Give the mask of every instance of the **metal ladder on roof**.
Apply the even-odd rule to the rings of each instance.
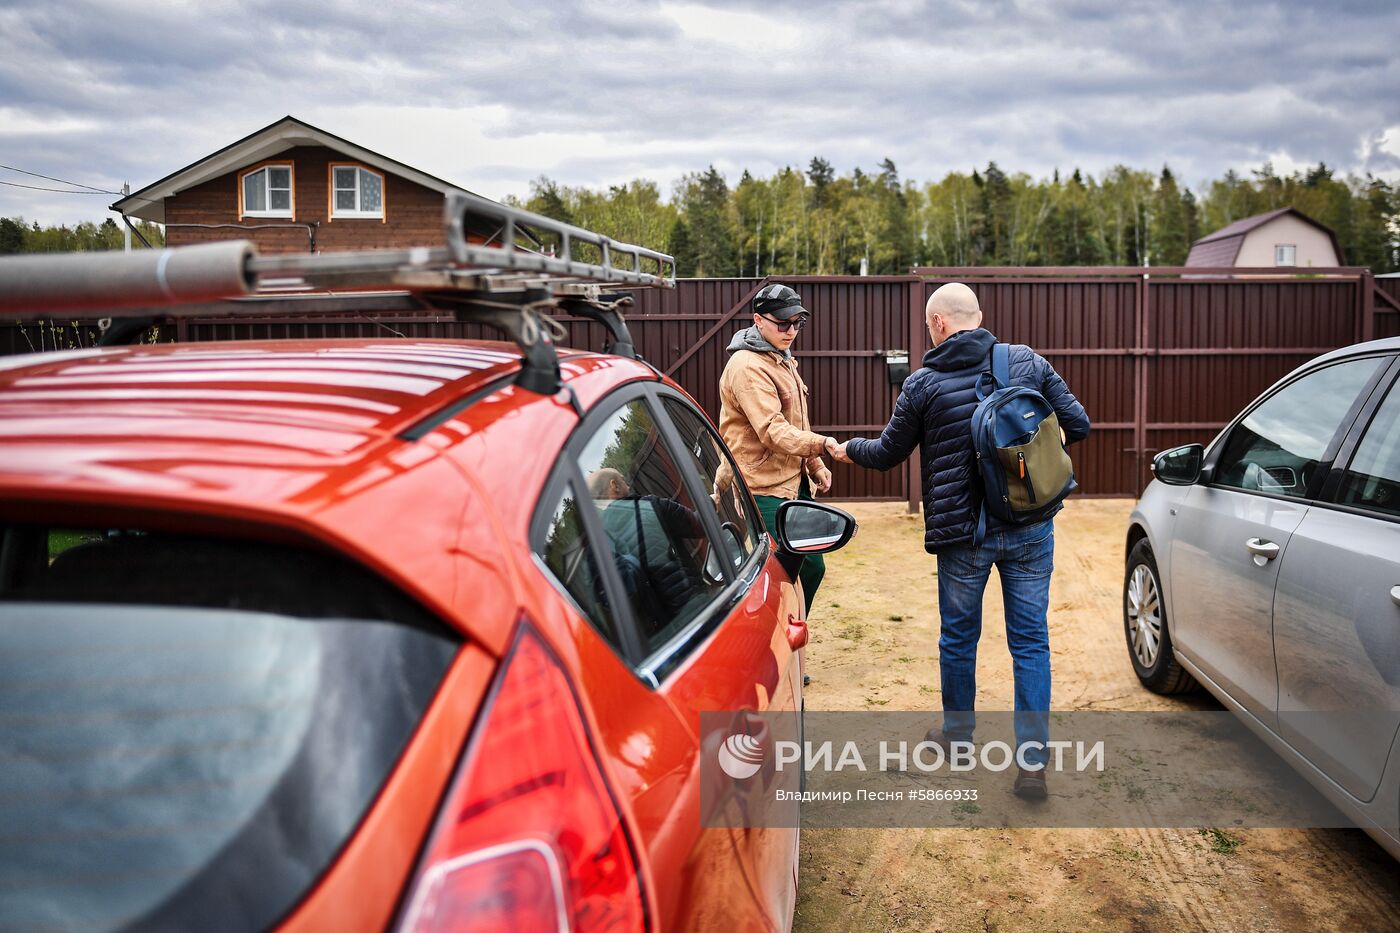
[[[558,309],[600,322],[611,336],[610,352],[636,358],[623,313],[631,303],[631,294],[616,289],[674,287],[676,266],[671,256],[465,192],[451,192],[444,198],[444,243],[438,246],[306,254],[259,255],[251,242],[243,240],[134,253],[97,253],[0,257],[0,314],[11,316],[85,312],[128,321],[105,332],[140,332],[130,324],[155,317],[204,317],[344,309],[373,289],[380,309],[397,297],[406,309],[435,308],[503,331],[521,348],[523,366],[516,383],[531,391],[551,395],[559,390],[559,368],[553,344],[555,325],[542,312]],[[501,225],[487,243],[471,243],[466,233],[468,217],[486,217]],[[543,254],[520,243],[527,233],[538,241],[551,240],[557,251]]]

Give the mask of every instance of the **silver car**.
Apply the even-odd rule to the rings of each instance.
[[[1335,350],[1302,366],[1265,391],[1206,447],[1194,444],[1161,452],[1152,464],[1155,477],[1137,504],[1128,527],[1123,619],[1131,663],[1144,686],[1166,695],[1204,687],[1240,717],[1286,760],[1397,858],[1400,854],[1396,815],[1400,800],[1400,446],[1400,337]]]

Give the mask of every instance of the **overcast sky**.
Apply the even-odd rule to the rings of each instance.
[[[1109,2],[787,2],[634,3],[624,0],[520,5],[467,2],[143,2],[0,0],[0,164],[101,188],[142,187],[287,114],[487,196],[527,193],[530,180],[544,174],[567,185],[603,186],[637,177],[656,179],[665,192],[680,175],[714,164],[734,182],[745,167],[762,176],[821,154],[843,173],[892,157],[904,177],[931,180],[996,160],[1004,169],[1042,176],[1079,167],[1096,174],[1118,163],[1155,170],[1168,163],[1192,188],[1230,168],[1244,171],[1271,160],[1282,173],[1321,160],[1342,170],[1400,176],[1400,2],[1270,2]],[[51,223],[103,218],[113,198],[0,187],[0,214]],[[2,182],[58,187],[53,182],[0,169]]]

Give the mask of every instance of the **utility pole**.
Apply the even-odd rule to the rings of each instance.
[[[123,226],[124,238],[124,251],[129,253],[132,249],[131,236],[131,227],[124,214],[123,216],[124,222]],[[124,182],[123,189],[123,195],[130,195],[130,187],[129,182]]]

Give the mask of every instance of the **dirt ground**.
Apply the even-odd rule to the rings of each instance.
[[[1236,828],[1219,837],[1191,829],[809,829],[802,832],[800,885],[795,927],[799,931],[935,930],[940,931],[1105,930],[1148,931],[1238,930],[1243,931],[1400,930],[1400,868],[1379,846],[1358,830],[1273,830]],[[922,551],[922,519],[894,503],[844,504],[860,520],[860,533],[843,551],[828,556],[828,573],[812,611],[807,710],[940,709],[937,668],[936,559]],[[1075,499],[1056,520],[1057,551],[1050,612],[1054,709],[1221,709],[1207,694],[1165,699],[1140,687],[1127,658],[1121,619],[1123,540],[1132,501]],[[1006,710],[1012,707],[1011,667],[1002,625],[999,584],[994,574],[988,588],[978,666],[979,707]]]

